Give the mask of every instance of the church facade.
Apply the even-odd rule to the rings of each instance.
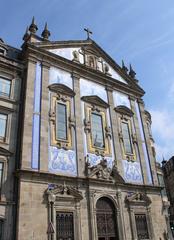
[[[36,35],[37,27],[34,19],[24,36],[24,41],[20,55],[21,64],[23,64],[21,78],[21,87],[19,119],[18,142],[18,153],[16,158],[15,181],[18,187],[16,202],[16,239],[23,240],[35,239],[36,240],[135,240],[145,239],[154,240],[167,239],[167,225],[163,210],[164,206],[161,196],[161,188],[158,183],[155,161],[155,152],[151,130],[151,117],[144,104],[142,98],[145,92],[138,84],[134,71],[131,66],[129,71],[123,62],[121,67],[96,43],[88,37],[87,40],[73,41],[49,41],[50,33],[46,25],[41,37]]]

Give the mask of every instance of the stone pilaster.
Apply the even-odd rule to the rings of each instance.
[[[132,110],[134,114],[133,119],[134,124],[135,132],[137,139],[137,146],[139,154],[140,163],[141,167],[142,175],[144,183],[145,183],[149,182],[147,180],[146,163],[145,161],[144,154],[142,144],[142,140],[140,130],[139,121],[138,123],[138,118],[135,105],[135,99],[130,97],[131,110]]]
[[[76,214],[77,224],[76,229],[77,227],[76,231],[76,235],[78,240],[81,240],[82,238],[81,223],[81,218],[80,207],[80,203],[79,202],[75,204],[77,205],[75,206],[76,210]]]
[[[90,227],[91,231],[91,235],[88,237],[91,237],[91,240],[96,240],[97,238],[97,227],[96,212],[96,207],[94,206],[94,202],[95,192],[93,191],[90,192],[89,190],[89,199],[90,213],[91,219],[90,223],[91,223]]]
[[[118,226],[119,235],[120,239],[125,240],[126,240],[125,230],[124,215],[123,211],[122,198],[121,200],[122,195],[120,190],[118,190],[117,193],[117,197],[119,210],[117,210],[118,212],[118,217],[117,215],[118,222],[117,226]]]
[[[118,120],[116,116],[116,114],[114,108],[113,92],[112,89],[107,87],[108,102],[110,106],[110,112],[111,124],[112,134],[113,138],[112,138],[114,150],[115,158],[115,163],[118,169],[118,170],[121,174],[123,176],[122,158],[122,156],[121,152],[122,152],[119,140],[118,127]]]
[[[150,238],[151,240],[155,240],[154,233],[154,229],[153,231],[154,227],[153,229],[153,224],[152,220],[150,207],[147,207],[147,222]]]
[[[158,185],[158,181],[157,176],[155,162],[155,158],[154,158],[151,146],[150,137],[149,138],[148,128],[146,123],[145,112],[144,105],[142,101],[139,101],[139,105],[140,111],[142,118],[143,127],[144,129],[145,141],[148,153],[149,158],[149,162],[151,170],[153,182],[156,185]]]
[[[24,168],[31,168],[31,158],[32,152],[31,154],[32,148],[32,130],[33,114],[34,94],[34,87],[36,71],[36,62],[28,61],[26,79],[26,97],[25,101],[24,118],[24,122],[23,139],[22,154],[22,158],[21,167]]]
[[[84,176],[85,166],[84,152],[83,137],[83,126],[82,119],[81,106],[80,87],[80,76],[77,74],[73,72],[72,75],[74,86],[74,91],[76,95],[75,94],[74,101],[74,112],[76,124],[76,142],[75,140],[76,146],[76,156],[77,162],[78,176],[82,177]]]
[[[49,66],[43,63],[42,64],[42,89],[41,108],[41,117],[40,140],[40,170],[43,171],[48,171],[48,157],[49,159],[48,152],[48,143],[49,135],[48,131],[49,125],[49,92],[48,88],[49,82]]]
[[[137,238],[137,234],[136,225],[135,218],[134,209],[130,207],[129,208],[130,217],[130,221],[132,236],[132,240],[139,240]]]

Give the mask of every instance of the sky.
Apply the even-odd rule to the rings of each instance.
[[[21,0],[1,0],[1,9],[0,20],[1,24],[0,31],[0,37],[8,44],[19,48],[22,44],[22,38],[26,28],[31,22],[34,15],[39,29],[37,34],[40,35],[46,22],[48,23],[48,27],[51,32],[51,36],[50,40],[80,40],[86,39],[86,34],[83,29],[86,27],[90,28],[93,33],[92,38],[98,44],[119,64],[124,60],[127,66],[131,63],[137,74],[136,76],[139,81],[140,86],[144,89],[146,93],[144,97],[146,108],[152,115],[152,131],[156,145],[157,159],[160,162],[163,158],[168,159],[174,154],[174,24],[174,0],[97,0],[31,0],[27,1]]]

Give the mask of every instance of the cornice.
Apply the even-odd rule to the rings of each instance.
[[[19,101],[15,100],[16,99],[7,98],[0,96],[0,101],[5,102],[16,105],[19,104]],[[13,109],[13,111],[14,111],[14,110]]]
[[[99,184],[102,188],[102,185],[110,186],[112,185],[114,190],[115,189],[119,188],[125,191],[132,192],[137,190],[141,191],[152,192],[160,193],[163,187],[151,185],[138,184],[128,183],[113,183],[113,181],[109,181],[93,179],[90,179],[86,177],[68,176],[58,175],[58,174],[41,171],[38,171],[30,169],[19,169],[15,171],[15,176],[23,180],[23,181],[36,182],[41,182],[46,184],[51,183],[57,183],[57,181],[62,182],[67,181],[67,183],[79,184],[85,186],[90,186],[94,185],[99,186]]]
[[[99,97],[95,95],[91,95],[93,96],[84,96],[80,99],[82,100],[93,105],[102,106],[100,107],[108,108],[109,106],[109,104],[107,103]]]
[[[52,84],[48,86],[49,90],[54,92],[62,94],[62,93],[71,97],[74,97],[75,96],[75,92],[67,86],[63,84],[59,83],[56,83]]]
[[[116,107],[115,106],[114,110],[119,113],[125,115],[132,117],[134,114],[132,111],[132,110],[125,106],[121,105],[120,105]]]
[[[4,148],[0,147],[0,156],[4,156],[8,157],[13,155],[13,153],[8,150]]]
[[[21,71],[20,72],[24,69],[24,62],[20,63],[18,63],[13,60],[14,61],[6,59],[5,59],[1,57],[0,58],[0,67],[3,68],[7,69],[9,73],[9,71],[15,72],[14,71],[14,70],[19,71],[17,72]]]

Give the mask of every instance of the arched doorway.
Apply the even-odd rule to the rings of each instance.
[[[106,197],[103,197],[99,199],[96,204],[96,212],[97,224],[98,240],[118,240],[117,222],[116,217],[116,211],[115,207],[113,203],[110,199]]]

